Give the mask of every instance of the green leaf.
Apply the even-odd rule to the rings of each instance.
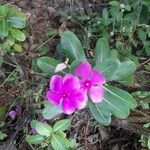
[[[14,46],[13,46],[16,52],[22,52],[22,46],[19,44],[14,44]]]
[[[68,150],[66,143],[66,140],[68,140],[64,138],[55,134],[53,134],[51,140],[51,144],[54,150]]]
[[[0,7],[0,16],[6,16],[7,14],[8,9],[8,5],[3,5],[1,6]]]
[[[109,4],[110,5],[117,7],[119,7],[119,2],[115,1],[110,1]]]
[[[6,112],[6,106],[0,106],[0,118],[3,117],[3,116]]]
[[[90,101],[89,100],[89,105],[88,106],[90,111],[92,115],[98,123],[104,125],[104,126],[108,126],[111,122],[111,118],[110,114],[104,115],[102,109],[97,106],[97,104]]]
[[[107,80],[108,82],[108,80],[112,80],[112,77],[114,73],[115,73],[119,66],[119,60],[118,60],[111,58],[112,59],[107,59],[103,66],[101,68],[101,64],[98,65],[94,68],[99,71],[104,75]]]
[[[133,80],[133,73],[135,72],[136,68],[136,64],[132,61],[128,60],[123,62],[120,62],[119,59],[109,58],[111,59],[107,59],[105,63],[103,65],[99,64],[100,65],[95,66],[95,70],[96,69],[102,73],[106,78],[108,80],[114,80],[118,81],[122,83],[127,83],[129,80],[130,78],[130,81]]]
[[[56,33],[57,35],[58,29],[51,28],[47,31],[46,35],[49,37],[51,37],[55,35]]]
[[[135,72],[136,68],[136,66],[134,62],[132,61],[125,61],[121,63],[119,63],[119,67],[118,68],[114,73],[112,77],[113,80],[115,80],[119,81],[129,76]]]
[[[60,61],[57,60],[53,58],[49,57],[42,57],[37,60],[37,65],[42,71],[48,75],[52,75],[56,72],[54,72],[57,65],[60,64]]]
[[[4,57],[0,56],[0,69],[3,63],[3,58]]]
[[[53,105],[49,103],[46,103],[45,107],[43,111],[43,115],[45,119],[52,119],[56,117],[57,116],[62,113],[62,109],[58,106]]]
[[[103,98],[102,102],[93,104],[91,103],[93,102],[89,103],[89,107],[91,112],[94,117],[100,124],[104,125],[108,125],[110,123],[111,115],[112,115],[118,118],[123,119],[127,118],[129,116],[130,110],[136,108],[137,104],[133,97],[127,92],[116,87],[110,86],[106,86],[105,88],[104,86],[105,92],[105,94]],[[99,115],[102,119],[100,119],[98,117]],[[95,106],[95,111],[94,109]],[[97,112],[96,110],[97,108]]]
[[[150,137],[149,135],[147,143],[147,146],[150,150]]]
[[[121,22],[122,18],[122,11],[121,13],[120,9],[117,5],[113,7],[109,10],[111,15],[113,18],[113,20],[116,20],[117,22]]]
[[[13,46],[15,42],[15,38],[10,34],[8,34],[7,39],[8,42],[9,40],[9,43],[12,47]]]
[[[9,51],[11,46],[9,40],[5,41],[7,42],[3,42],[2,46],[3,50],[8,51]]]
[[[8,35],[9,31],[9,26],[8,21],[7,23],[5,19],[3,19],[1,20],[0,18],[0,38],[2,38],[2,39]]]
[[[8,136],[0,131],[0,140],[4,140],[5,136],[6,137]]]
[[[40,135],[47,136],[47,137],[51,135],[52,129],[52,127],[47,124],[41,123],[42,122],[38,122],[35,124],[35,128],[36,130]]]
[[[26,37],[24,33],[21,31],[17,29],[13,28],[11,28],[10,32],[15,39],[22,42],[25,41]]]
[[[82,61],[76,60],[72,62],[70,66],[69,71],[73,73],[75,69]]]
[[[133,85],[134,81],[134,77],[135,76],[131,75],[127,77],[122,79],[123,80],[119,80],[119,82],[125,85],[130,85],[128,86]]]
[[[71,120],[69,119],[65,119],[61,120],[55,123],[53,127],[53,132],[58,132],[67,130],[71,124]]]
[[[24,28],[26,24],[24,18],[18,17],[20,16],[17,16],[13,17],[15,16],[11,17],[7,20],[10,24],[12,27],[20,29]]]
[[[131,11],[131,6],[129,5],[125,5],[125,9],[128,11]]]
[[[11,7],[10,5],[7,13],[7,16],[12,17],[13,16],[17,16],[18,12],[17,13],[17,9],[15,5],[11,5]]]
[[[110,58],[119,59],[119,54],[118,50],[114,49],[111,49],[110,56]]]
[[[110,23],[109,16],[107,8],[104,8],[102,12],[102,16],[104,21],[104,25],[109,25]]]
[[[144,30],[140,29],[138,31],[138,36],[140,40],[144,43],[145,43],[147,38],[147,34]]]
[[[95,65],[98,66],[103,67],[103,63],[104,65],[106,61],[110,56],[110,50],[108,40],[106,37],[102,37],[104,38],[100,38],[97,42],[95,50]]]
[[[34,120],[32,120],[30,124],[32,128],[35,128],[36,123],[40,121]]]
[[[66,31],[62,33],[61,36],[61,45],[64,50],[66,57],[70,58],[68,59],[72,61],[75,60],[86,60],[86,56],[85,55],[84,50],[78,38],[73,32],[69,31]]]
[[[41,135],[37,135],[39,134],[35,135],[32,135],[27,137],[27,139],[26,139],[28,143],[33,144],[42,144],[44,141],[45,140],[43,136]]]

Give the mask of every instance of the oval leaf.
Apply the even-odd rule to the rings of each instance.
[[[134,73],[136,69],[136,64],[132,61],[128,60],[130,61],[125,61],[119,64],[118,68],[114,73],[112,77],[113,80],[115,80],[119,81],[124,79]]]
[[[12,27],[20,29],[24,28],[26,23],[25,22],[24,18],[18,17],[20,16],[14,16],[16,17],[12,16],[14,17],[10,17],[8,21]]]
[[[68,150],[68,149],[65,142],[66,142],[64,138],[55,134],[54,133],[51,139],[51,144],[54,150]]]
[[[5,19],[3,19],[1,20],[0,18],[0,38],[3,38],[7,36],[9,32],[9,26],[8,21],[7,23]]]
[[[130,83],[130,80],[129,79],[133,78],[133,73],[134,73],[136,69],[136,65],[133,61],[127,60],[129,61],[120,62],[119,59],[115,58],[117,59],[109,58],[111,59],[107,59],[103,65],[99,64],[100,65],[95,66],[95,70],[96,69],[102,73],[106,78],[108,80],[115,80],[120,82],[124,84],[125,83],[129,80]]]
[[[7,14],[8,9],[8,5],[3,5],[1,6],[0,4],[0,16],[6,16]]]
[[[14,44],[13,46],[16,52],[22,52],[22,46],[19,44]]]
[[[53,127],[53,132],[58,132],[67,130],[71,124],[71,120],[69,119],[65,119],[61,120],[55,123]]]
[[[110,118],[108,117],[112,115],[114,116],[123,119],[127,118],[130,112],[130,109],[136,108],[137,104],[133,97],[127,92],[116,87],[111,86],[107,86],[103,88],[105,89],[105,95],[102,101],[103,102],[92,104],[99,110],[101,110],[101,112],[103,115],[107,117],[107,122]],[[98,119],[98,117],[95,117],[97,112],[97,116],[101,113],[98,110],[94,115],[94,117],[100,124],[107,125],[105,124],[104,123],[104,118],[102,121]],[[93,114],[92,111],[92,106],[89,106],[90,108],[91,113]]]
[[[28,136],[26,140],[28,141],[26,142],[29,142],[31,144],[42,144],[44,141],[45,140],[43,136],[41,135],[30,135],[32,136]]]
[[[22,42],[25,41],[26,37],[24,33],[21,31],[17,29],[13,28],[11,28],[10,32],[15,39]]]
[[[108,114],[107,116],[103,114],[103,113],[102,109],[97,106],[97,104],[90,101],[89,100],[89,105],[88,106],[92,115],[98,123],[102,124],[103,125],[108,126],[111,122],[111,116]]]
[[[98,69],[102,70],[100,69],[104,66],[102,65],[106,63],[105,62],[110,56],[110,50],[108,40],[106,37],[102,37],[104,38],[100,38],[97,42],[95,50],[95,65],[101,67]]]
[[[58,64],[60,64],[60,61],[57,60],[53,58],[49,57],[42,57],[37,60],[37,65],[42,71],[48,75],[53,75],[55,73],[55,69]],[[63,72],[62,70],[61,72]]]
[[[62,109],[58,106],[53,105],[49,103],[46,103],[45,107],[43,111],[43,115],[45,119],[52,119],[56,117],[57,116],[62,113]]]
[[[73,32],[69,31],[66,31],[62,33],[61,36],[61,45],[64,50],[64,51],[66,55],[66,57],[70,58],[68,59],[72,61],[75,60],[86,60],[86,56],[85,55],[84,50],[78,38]]]
[[[37,132],[41,135],[48,136],[46,137],[50,136],[50,135],[52,131],[51,125],[50,127],[49,125],[39,122],[38,121],[35,125],[35,128]]]

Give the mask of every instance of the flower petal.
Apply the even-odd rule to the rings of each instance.
[[[63,92],[70,93],[71,93],[75,90],[81,89],[80,88],[80,80],[78,79],[79,78],[71,74],[68,74],[64,76],[63,81]]]
[[[54,77],[53,75],[50,81],[50,89],[54,92],[61,92],[62,90],[62,84],[63,80],[62,76],[58,75],[54,75]]]
[[[75,107],[70,100],[66,98],[67,99],[63,99],[62,104],[62,109],[64,113],[69,115],[69,114],[73,113],[76,109]]]
[[[90,77],[91,69],[91,65],[89,63],[85,62],[84,62],[80,64],[76,67],[76,68],[74,72],[75,75],[82,78],[82,79],[86,79]]]
[[[98,71],[93,69],[92,72],[92,80],[93,84],[104,84],[106,81],[105,77],[99,72]]]
[[[90,90],[90,96],[91,100],[95,103],[98,103],[102,101],[104,94],[104,88],[103,88],[99,86],[93,86]]]
[[[13,119],[15,119],[17,115],[17,112],[13,110],[9,112],[9,116]]]
[[[78,91],[75,91],[71,94],[69,98],[72,103],[72,106],[73,104],[76,108],[80,109],[83,109],[86,105],[88,97],[87,99],[87,91],[85,90],[80,91],[82,90]]]
[[[56,93],[52,91],[48,91],[46,95],[47,98],[49,102],[55,105],[59,105],[61,98],[61,94]]]

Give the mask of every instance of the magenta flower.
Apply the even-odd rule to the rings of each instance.
[[[55,75],[51,78],[50,83],[50,90],[48,91],[46,96],[50,103],[57,105],[59,105],[61,104],[62,109],[64,113],[69,114],[73,113],[76,109],[82,109],[86,105],[87,99],[86,93],[80,89],[80,81],[77,76],[76,78],[75,76],[70,74],[67,74],[63,77],[59,75]]]
[[[96,103],[97,103],[101,102],[104,95],[104,89],[101,85],[105,83],[106,81],[105,77],[99,72],[93,69],[92,69],[90,64],[86,62],[81,63],[79,66],[77,66],[74,72],[74,74],[80,78],[81,78],[81,87],[84,91],[89,92],[89,95],[92,101]]]

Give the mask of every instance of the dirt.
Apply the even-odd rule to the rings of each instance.
[[[16,5],[19,9],[25,13],[28,19],[27,26],[27,40],[24,44],[24,48],[25,52],[21,55],[19,55],[20,62],[25,67],[29,68],[31,61],[32,57],[37,54],[33,52],[37,47],[39,43],[43,43],[46,39],[47,41],[46,33],[49,28],[59,28],[62,23],[60,20],[61,16],[60,14],[64,11],[73,11],[78,12],[84,9],[88,13],[96,13],[101,10],[101,8],[105,5],[105,1],[97,0],[81,0],[83,1],[77,0],[70,0],[70,2],[63,2],[63,0],[0,0],[0,4],[8,3]],[[67,135],[76,140],[78,145],[78,150],[140,150],[141,148],[139,141],[140,135],[134,129],[133,123],[129,126],[127,125],[125,128],[124,122],[115,123],[115,120],[110,127],[105,127],[98,125],[88,111],[89,110],[83,110],[76,113],[72,116],[72,125],[70,130]],[[17,139],[17,149],[29,150],[31,149],[25,141],[25,139],[21,140],[23,135],[18,131],[14,132],[13,129],[17,123],[11,124],[11,128],[7,128],[14,134],[9,136],[5,142],[1,143],[0,150],[15,150],[16,148],[12,144],[12,140]],[[7,92],[5,88],[4,91],[0,91],[0,96],[3,95],[4,99],[8,101],[13,98],[18,94],[15,92],[15,87],[9,87]],[[57,41],[56,43],[55,39],[49,42],[49,55],[55,51]],[[20,61],[27,57],[27,63]],[[30,75],[26,75],[26,79],[30,79]],[[3,94],[11,92],[14,94],[7,94],[9,95]],[[67,21],[68,29],[70,24]],[[0,76],[3,75],[0,71]],[[129,120],[126,120],[127,124]],[[2,102],[3,104],[7,102]],[[28,112],[28,110],[25,111]]]

